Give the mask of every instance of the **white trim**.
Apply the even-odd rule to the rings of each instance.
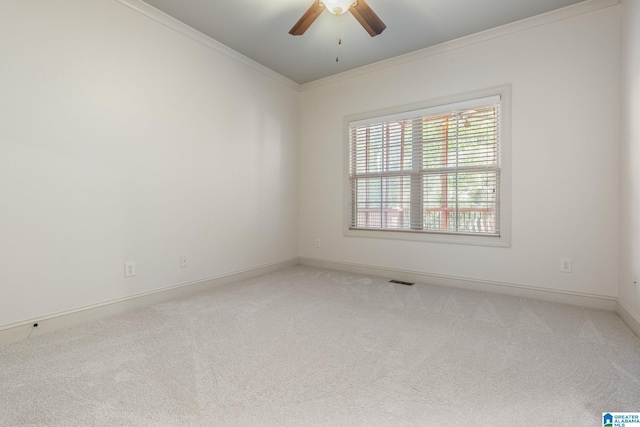
[[[47,315],[11,324],[0,326],[0,345],[21,341],[29,337],[35,337],[44,333],[59,330],[85,322],[99,320],[112,315],[162,302],[226,284],[254,277],[298,264],[298,257],[276,262],[213,277],[198,281],[180,284],[175,286],[92,305],[57,313]],[[38,323],[38,329],[33,328],[33,323]]]
[[[621,0],[587,0],[582,2],[529,18],[439,44],[347,71],[300,85],[300,92],[307,91],[346,80],[359,77],[367,74],[408,63],[422,60],[429,57],[513,34],[592,12],[619,4]]]
[[[148,4],[141,0],[114,0],[174,31],[183,35],[196,42],[246,66],[298,92],[301,85],[239,53],[225,45],[198,31]]]
[[[301,85],[264,66],[153,7],[141,0],[113,0],[211,49],[243,64],[257,71],[294,90],[302,92],[388,68],[412,62],[453,50],[520,32],[602,9],[618,5],[621,0],[588,0],[556,10],[450,41],[411,52],[388,59],[313,81]]]
[[[347,237],[418,241],[438,243],[457,244],[499,247],[511,247],[511,132],[512,88],[511,84],[505,84],[500,86],[472,91],[447,97],[432,99],[410,104],[355,114],[344,117],[343,122],[343,235]],[[495,97],[501,101],[500,138],[500,177],[500,237],[405,231],[362,229],[352,229],[350,216],[351,208],[351,184],[349,176],[350,161],[349,140],[349,128],[351,123],[363,123],[368,122],[370,118],[393,117],[402,112],[426,111],[432,108],[440,108],[444,105],[470,105],[477,100],[481,100]]]
[[[619,299],[617,299],[616,304],[615,311],[629,327],[635,334],[636,336],[640,337],[640,317],[637,315],[627,306]]]
[[[195,293],[233,282],[250,278],[299,264],[303,265],[395,279],[492,293],[568,304],[600,309],[615,311],[636,335],[640,337],[640,318],[616,297],[585,293],[555,290],[520,284],[438,274],[305,257],[295,258],[221,275],[200,281],[187,283],[168,288],[40,317],[6,325],[0,327],[0,345],[18,342],[30,337],[35,337],[45,333],[63,329],[86,322],[99,320],[123,312]],[[33,325],[36,321],[39,325],[38,329],[33,329]]]
[[[616,307],[616,298],[612,296],[607,296],[587,293],[557,290],[521,284],[438,274],[352,263],[329,260],[301,257],[299,263],[303,265],[382,277],[392,279],[465,289],[524,298],[528,298],[580,306],[614,311]]]

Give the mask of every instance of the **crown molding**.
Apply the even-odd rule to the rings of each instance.
[[[262,65],[146,3],[141,0],[114,0],[170,29],[179,33],[198,43],[248,67],[291,89],[302,92],[392,67],[421,60],[436,55],[524,31],[620,4],[621,0],[589,0],[519,21],[432,46],[337,74],[310,82],[301,85]]]
[[[212,38],[198,31],[176,19],[157,9],[141,0],[113,0],[119,3],[172,30],[214,51],[242,64],[279,83],[298,92],[300,86],[299,84],[245,56],[232,49]]]
[[[393,67],[421,60],[439,54],[492,40],[571,18],[620,4],[621,0],[587,0],[582,2],[556,10],[494,28],[408,53],[340,73],[300,85],[300,91],[303,92]]]

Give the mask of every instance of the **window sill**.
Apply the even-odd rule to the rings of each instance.
[[[504,247],[506,248],[511,246],[510,237],[507,233],[503,232],[500,236],[457,234],[430,232],[404,231],[389,230],[359,229],[348,228],[344,230],[345,237],[375,238],[379,239],[400,240],[415,241],[422,242],[455,244],[498,247]]]

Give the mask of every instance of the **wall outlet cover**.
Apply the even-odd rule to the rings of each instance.
[[[136,275],[136,266],[135,262],[126,262],[125,265],[125,277],[131,277]]]

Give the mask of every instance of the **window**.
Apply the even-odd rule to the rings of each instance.
[[[348,234],[369,237],[386,237],[427,236],[420,239],[507,246],[506,193],[504,112],[505,97],[509,92],[505,89],[486,95],[381,116],[347,120],[348,136]],[[373,231],[396,232],[392,236],[369,233]]]

